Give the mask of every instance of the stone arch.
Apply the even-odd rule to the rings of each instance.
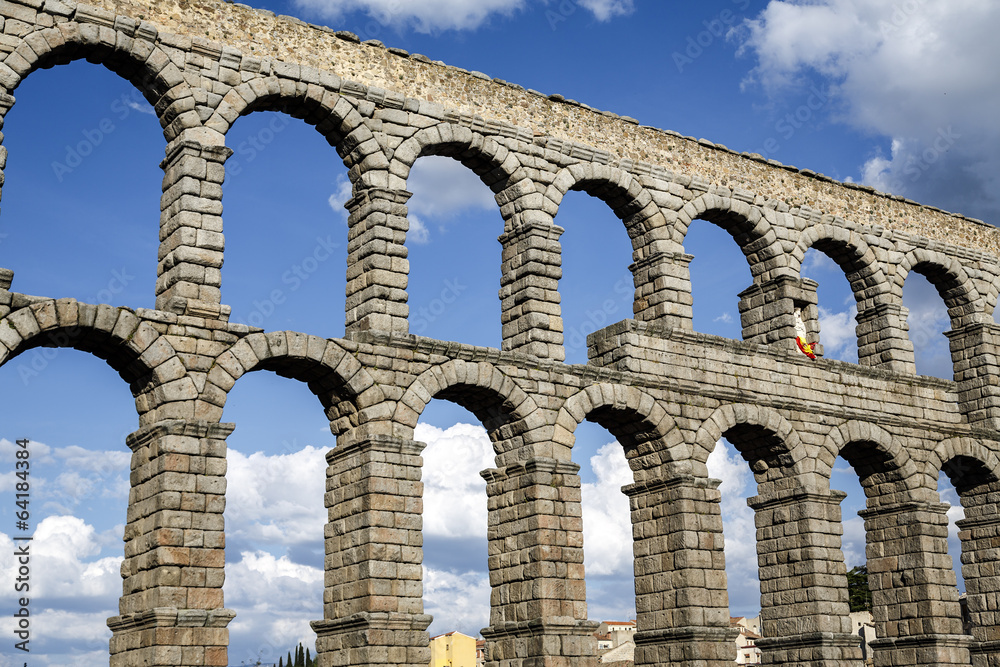
[[[825,253],[843,270],[858,303],[859,311],[866,310],[875,304],[875,294],[885,297],[890,291],[890,285],[873,251],[861,235],[842,227],[823,224],[807,226],[802,232],[796,245],[789,258],[791,270],[801,276],[801,266],[806,253],[811,247]]]
[[[930,453],[927,463],[926,473],[930,478],[929,482],[932,487],[936,487],[938,475],[943,471],[948,475],[961,496],[971,489],[1000,481],[1000,456],[973,438],[963,437],[955,437],[940,442]]]
[[[322,86],[273,75],[258,77],[234,87],[227,93],[205,125],[223,135],[227,134],[239,118],[258,111],[276,111],[301,120],[314,127],[341,156],[348,168],[372,155],[380,156],[378,168],[387,168],[382,148],[366,125],[361,115],[349,99]]]
[[[392,418],[395,424],[402,426],[408,432],[403,437],[410,438],[420,416],[430,401],[435,398],[450,400],[472,412],[483,424],[494,443],[498,454],[502,454],[500,442],[507,442],[506,447],[515,446],[525,439],[530,439],[530,431],[542,428],[544,424],[534,400],[527,394],[506,374],[491,363],[483,361],[450,360],[425,371],[411,382],[396,405]]]
[[[41,301],[12,312],[0,320],[0,366],[24,352],[37,347],[71,348],[92,354],[106,361],[130,386],[140,418],[140,424],[153,423],[158,417],[156,409],[168,403],[196,398],[196,391],[172,345],[149,324],[137,317],[130,309],[81,303],[71,299]]]
[[[700,465],[705,465],[709,456],[721,438],[726,437],[748,462],[759,482],[768,476],[768,470],[782,469],[798,472],[797,468],[807,459],[806,449],[797,432],[788,420],[771,408],[753,404],[735,403],[720,406],[705,420],[695,434],[692,449],[692,459]]]
[[[830,479],[836,458],[841,455],[854,469],[869,499],[903,490],[919,487],[919,472],[905,447],[885,429],[873,423],[851,420],[831,430],[819,451],[817,463],[818,471],[826,480]]]
[[[241,339],[217,357],[208,374],[205,395],[207,399],[213,401],[213,416],[220,419],[227,395],[238,379],[248,372],[258,370],[270,370],[284,377],[304,382],[323,405],[331,422],[331,430],[337,435],[358,424],[358,409],[384,400],[382,392],[366,369],[350,354],[334,341],[296,332],[279,331],[267,333],[254,333]]]
[[[975,320],[977,315],[986,313],[987,308],[974,283],[959,261],[943,253],[923,248],[917,248],[907,253],[899,264],[893,282],[893,295],[902,303],[903,287],[906,279],[911,272],[915,271],[925,276],[936,289],[947,307],[952,329],[958,329],[965,324]]]
[[[185,126],[200,125],[197,113],[186,100],[194,97],[179,67],[155,43],[155,31],[147,31],[141,26],[130,31],[89,23],[70,21],[33,32],[23,38],[17,49],[5,57],[0,67],[0,84],[12,93],[27,76],[36,70],[85,58],[89,61],[99,63],[131,83],[156,110],[167,141],[174,139]]]
[[[672,227],[673,240],[682,245],[691,224],[696,219],[706,220],[722,228],[732,236],[746,257],[755,282],[772,278],[787,268],[788,260],[781,246],[776,233],[765,212],[758,207],[742,201],[709,193],[705,193],[688,202],[678,211],[676,220]]]
[[[404,189],[412,167],[420,157],[435,155],[456,159],[479,176],[483,183],[495,193],[499,206],[507,200],[499,194],[516,184],[521,184],[521,190],[533,191],[534,186],[527,177],[516,154],[491,138],[460,125],[442,122],[435,125],[421,129],[400,144],[392,153],[392,180],[399,179],[398,187]]]
[[[623,223],[632,242],[634,259],[639,262],[647,253],[643,250],[652,240],[665,240],[668,232],[666,219],[649,192],[632,173],[618,168],[597,163],[577,163],[564,168],[559,172],[544,193],[545,204],[553,207],[552,216],[557,212],[567,192],[573,190],[585,192],[605,202]]]
[[[557,414],[552,441],[569,449],[575,444],[575,430],[585,420],[598,423],[614,435],[623,446],[630,461],[640,458],[657,460],[636,461],[637,469],[652,470],[664,463],[688,459],[689,448],[671,416],[655,398],[640,389],[617,384],[601,383],[587,386],[568,398]]]

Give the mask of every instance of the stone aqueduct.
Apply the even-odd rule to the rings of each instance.
[[[101,0],[93,6],[57,0],[2,0],[0,115],[13,106],[15,88],[35,70],[86,57],[129,79],[154,106],[163,128],[165,153],[156,308],[134,310],[12,293],[8,270],[0,286],[0,361],[37,346],[67,345],[102,357],[131,385],[141,427],[126,440],[133,452],[120,615],[111,618],[111,665],[226,665],[230,612],[223,605],[226,438],[234,426],[219,423],[228,392],[246,372],[264,369],[306,382],[325,408],[338,443],[328,457],[324,618],[314,622],[321,665],[424,665],[429,657],[421,580],[421,444],[411,439],[419,416],[432,397],[456,401],[479,417],[496,446],[496,468],[485,471],[489,495],[490,664],[496,667],[593,666],[594,647],[584,588],[578,466],[570,461],[575,429],[585,418],[603,424],[623,445],[635,477],[628,487],[634,536],[638,665],[724,666],[733,662],[717,481],[707,478],[706,458],[720,436],[732,442],[753,469],[766,662],[785,665],[861,665],[861,652],[850,633],[838,492],[828,485],[834,459],[843,455],[858,472],[869,501],[864,514],[875,611],[875,665],[1000,665],[1000,365],[993,313],[1000,290],[1000,235],[990,225],[654,128],[553,95],[544,95],[342,33],[215,0]],[[241,114],[279,110],[315,126],[347,165],[351,181],[346,338],[330,339],[288,331],[264,332],[229,322],[220,282],[226,133]],[[434,154],[459,159],[493,190],[503,218],[502,350],[415,337],[407,332],[407,175],[416,158]],[[559,297],[561,229],[553,221],[568,190],[584,190],[609,204],[634,247],[634,316],[590,336],[588,365],[564,365]],[[754,280],[740,295],[744,342],[694,333],[684,232],[695,217],[725,228],[746,255]],[[858,302],[859,365],[805,358],[794,349],[794,308],[818,332],[815,285],[798,274],[808,248],[828,253],[846,273]],[[954,382],[916,376],[901,294],[911,270],[929,277],[950,309]],[[960,534],[973,635],[964,634],[937,478],[949,473],[966,508]]]

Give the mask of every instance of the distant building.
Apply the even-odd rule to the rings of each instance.
[[[602,664],[630,662],[634,660],[635,645],[634,636],[636,629],[636,621],[605,621],[601,623],[594,635],[597,639],[599,660]]]
[[[433,637],[430,641],[431,656],[429,667],[477,667],[477,643],[476,639],[458,632],[452,632]]]
[[[486,648],[486,644],[485,640],[476,640],[476,663],[477,667],[484,667],[486,661],[487,655]]]
[[[737,647],[736,665],[753,665],[762,664],[762,653],[756,642],[761,638],[760,616],[754,618],[738,617],[730,617],[730,627],[738,630],[738,634],[734,640]]]
[[[872,614],[868,611],[850,612],[851,632],[861,640],[862,655],[866,664],[871,664],[873,660],[873,655],[869,644],[876,638]]]

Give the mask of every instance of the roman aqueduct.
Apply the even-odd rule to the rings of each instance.
[[[707,475],[706,459],[720,436],[728,438],[753,469],[765,659],[770,665],[861,665],[861,652],[849,630],[839,491],[829,488],[832,463],[841,455],[855,467],[868,498],[864,516],[876,629],[875,665],[1000,665],[1000,365],[993,314],[1000,291],[1000,234],[990,225],[616,116],[322,27],[217,0],[3,0],[0,119],[15,103],[16,88],[37,69],[85,58],[126,78],[153,104],[163,129],[165,152],[156,308],[135,310],[15,293],[10,270],[0,275],[0,362],[38,346],[63,345],[94,353],[130,382],[141,427],[126,440],[133,453],[120,613],[109,620],[111,665],[227,665],[229,611],[223,601],[227,423],[219,423],[228,393],[246,372],[268,370],[306,383],[325,408],[338,445],[328,453],[324,617],[314,622],[321,665],[426,665],[429,656],[421,580],[421,449],[413,428],[431,398],[454,400],[480,418],[496,448],[496,467],[488,471],[491,623],[484,631],[492,667],[573,667],[596,664],[584,585],[578,466],[571,462],[575,428],[585,419],[602,424],[622,443],[635,478],[630,486],[638,621],[636,664],[728,667],[736,654],[730,633],[718,484]],[[263,110],[282,111],[315,127],[343,159],[351,178],[345,339],[258,329],[229,322],[219,277],[224,255],[222,204],[227,132],[240,116]],[[502,348],[491,350],[408,334],[407,177],[416,159],[428,155],[451,156],[473,171],[493,190],[502,218]],[[565,365],[559,297],[561,229],[553,221],[569,190],[583,190],[608,203],[633,244],[634,316],[591,335],[588,365]],[[745,255],[754,279],[740,295],[743,342],[694,333],[685,234],[693,219],[705,219],[728,231]],[[859,364],[807,359],[796,350],[794,311],[817,333],[816,284],[800,277],[800,263],[810,247],[828,253],[844,271],[857,298]],[[916,376],[901,287],[911,271],[927,276],[949,308],[954,381]],[[951,477],[966,511],[959,536],[973,634],[964,633],[937,482],[942,469]]]

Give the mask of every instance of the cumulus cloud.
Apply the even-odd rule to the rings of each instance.
[[[326,471],[325,449],[308,446],[299,451],[276,455],[268,455],[258,452],[248,455],[231,448],[228,452],[226,519],[227,539],[239,545],[278,545],[285,547],[305,543],[322,544],[324,526],[327,518],[324,502]]]
[[[601,447],[590,460],[590,465],[597,479],[595,483],[582,483],[582,499],[584,526],[585,570],[588,575],[631,575],[633,554],[629,500],[621,491],[621,487],[634,481],[621,445],[614,441]]]
[[[726,568],[731,612],[742,615],[755,614],[760,605],[760,594],[756,546],[756,531],[753,512],[746,504],[746,497],[756,495],[756,485],[748,465],[734,447],[725,440],[721,440],[712,452],[707,461],[709,477],[721,480],[721,509],[724,525]]]
[[[758,17],[743,24],[741,53],[752,53],[758,62],[746,83],[760,85],[773,96],[781,96],[819,80],[834,101],[834,118],[858,129],[889,140],[889,155],[881,153],[877,144],[865,164],[859,166],[865,182],[878,188],[996,222],[1000,213],[1000,127],[995,122],[994,111],[1000,104],[1000,71],[990,65],[1000,60],[1000,42],[992,38],[992,30],[1000,21],[1000,5],[988,0],[965,0],[956,4],[923,0],[772,0]]]
[[[433,615],[434,619],[430,629],[432,635],[456,630],[473,637],[477,636],[480,630],[489,624],[490,602],[491,590],[487,573],[483,571],[469,571],[460,573],[438,570],[425,564],[423,572],[425,613]]]
[[[479,472],[495,466],[493,446],[483,426],[458,423],[446,430],[420,422],[415,429],[415,439],[428,445],[423,453],[424,513],[424,531],[429,535],[453,538],[485,538],[487,525],[487,506],[486,485]]]
[[[824,347],[824,354],[828,358],[857,363],[858,358],[856,324],[857,310],[856,304],[852,304],[846,311],[833,312],[821,306],[819,307],[820,341]]]
[[[352,185],[349,179],[346,175],[339,175],[336,180],[334,185],[335,189],[328,199],[328,204],[336,215],[341,216],[345,223],[347,222],[348,212],[344,205],[351,199],[353,194]]]
[[[230,662],[234,664],[245,659],[249,665],[258,658],[276,658],[301,641],[306,646],[314,647],[315,635],[308,623],[322,618],[323,571],[319,568],[295,563],[286,556],[277,557],[264,551],[248,551],[240,554],[240,560],[226,566],[225,594],[227,607],[236,610],[237,616],[230,625],[231,645]]]
[[[492,192],[472,170],[451,158],[440,156],[427,156],[417,160],[414,164],[407,182],[407,187],[414,194],[408,203],[409,211],[428,218],[447,220],[467,211],[474,210],[496,210],[499,216],[498,208]]]

